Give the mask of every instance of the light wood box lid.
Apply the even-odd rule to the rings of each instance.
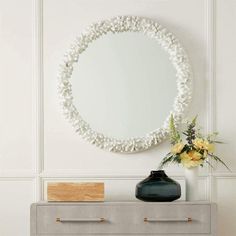
[[[104,201],[104,183],[86,182],[87,183],[63,182],[49,182],[47,188],[47,197],[48,201],[73,201],[71,202],[80,201],[93,201],[97,202],[100,201]]]

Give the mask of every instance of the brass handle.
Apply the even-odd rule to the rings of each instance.
[[[156,218],[144,218],[144,222],[191,222],[192,220],[192,218],[188,217],[184,218],[158,218],[160,219]]]
[[[105,218],[56,218],[56,222],[63,222],[61,223],[66,222],[104,222],[105,220]]]

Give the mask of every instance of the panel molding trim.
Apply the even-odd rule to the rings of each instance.
[[[43,101],[43,0],[33,0],[33,33],[34,31],[33,40],[33,62],[34,66],[33,75],[34,82],[33,91],[34,97],[35,99],[33,103],[34,119],[34,128],[33,126],[34,133],[33,138],[34,136],[34,151],[33,155],[34,159],[34,165],[36,176],[36,184],[35,191],[36,199],[40,201],[41,195],[41,181],[39,175],[43,169],[44,141],[44,131],[43,118],[44,114]]]
[[[207,83],[208,81],[207,88],[207,132],[210,133],[214,132],[216,127],[216,114],[215,109],[216,111],[215,82],[215,0],[207,0],[206,3],[206,31],[207,53],[207,64],[208,62],[207,69],[208,67],[207,76]],[[208,182],[208,200],[212,200],[213,198],[214,191],[215,187],[215,182],[212,176],[213,169],[212,171],[212,169],[209,165],[208,170],[209,175]],[[214,164],[210,159],[210,164],[215,167],[215,162]]]

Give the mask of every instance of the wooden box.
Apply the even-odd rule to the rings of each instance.
[[[81,183],[61,182],[56,182],[52,183],[48,183],[47,190],[47,197],[48,201],[73,201],[71,202],[78,201],[104,201],[104,183]]]

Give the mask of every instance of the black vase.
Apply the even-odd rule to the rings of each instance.
[[[167,176],[163,170],[159,170],[157,171],[151,171],[150,176],[145,179],[137,184],[136,187],[136,198],[137,198],[144,201],[157,202],[168,202],[173,201],[181,197],[181,188],[180,184]]]

